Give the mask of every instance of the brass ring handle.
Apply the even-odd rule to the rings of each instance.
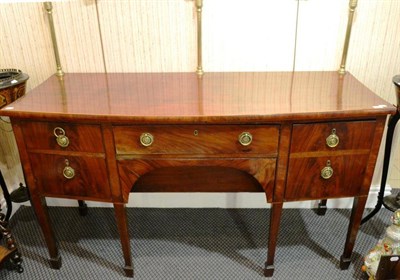
[[[326,143],[328,147],[332,148],[336,147],[339,143],[339,138],[336,133],[336,129],[334,129],[336,128],[332,129],[331,133],[326,139]]]
[[[333,176],[333,167],[332,169],[330,160],[328,160],[325,167],[321,170],[321,176],[323,179],[327,180]]]
[[[65,133],[64,129],[60,127],[56,127],[53,132],[56,137],[57,144],[61,147],[66,148],[64,147],[68,147],[69,143],[69,139],[68,138],[65,134]]]
[[[154,138],[152,134],[148,133],[142,133],[140,137],[140,143],[144,146],[146,147],[152,145],[154,141]]]
[[[70,166],[69,165],[69,161],[67,160],[65,160],[65,163],[66,165],[63,170],[63,176],[67,179],[71,179],[75,177],[75,170]]]
[[[239,135],[238,139],[239,143],[243,146],[247,146],[251,144],[252,140],[252,136],[251,133],[247,132],[243,132]]]

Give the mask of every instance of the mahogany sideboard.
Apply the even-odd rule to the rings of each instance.
[[[348,267],[367,198],[387,116],[396,112],[395,107],[378,97],[349,73],[342,75],[335,72],[277,72],[247,73],[206,73],[202,78],[193,73],[70,73],[61,78],[53,76],[18,100],[2,110],[1,115],[10,117],[32,203],[49,251],[51,267],[61,268],[61,260],[47,210],[45,197],[52,197],[109,202],[113,203],[124,256],[126,276],[133,276],[130,243],[125,207],[130,192],[262,192],[271,207],[267,256],[264,272],[265,276],[272,276],[274,269],[274,260],[283,202],[355,197],[343,253],[340,259],[340,269]]]

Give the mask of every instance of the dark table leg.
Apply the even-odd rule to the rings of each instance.
[[[393,137],[396,125],[400,118],[400,111],[398,110],[395,115],[391,116],[390,120],[389,120],[386,139],[385,146],[384,159],[382,173],[381,182],[376,205],[372,212],[370,212],[367,216],[362,219],[361,224],[366,222],[379,212],[382,206],[385,206],[383,202],[384,202],[384,194],[388,173],[392,145]]]
[[[8,221],[11,215],[12,209],[12,203],[9,192],[7,187],[3,176],[0,169],[0,182],[1,188],[3,192],[4,199],[6,200],[7,210],[4,221]]]
[[[324,200],[321,200],[316,211],[317,215],[323,216],[323,214],[324,216],[327,210],[327,199],[322,199]]]
[[[86,202],[82,200],[78,200],[79,210],[79,214],[82,216],[86,216],[88,212],[88,208],[86,203],[84,203]]]

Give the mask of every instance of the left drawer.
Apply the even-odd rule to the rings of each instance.
[[[100,125],[96,125],[78,124],[80,125],[65,123],[43,122],[28,122],[20,124],[21,126],[25,140],[26,145],[28,150],[59,150],[83,152],[94,153],[102,153],[104,150]]]
[[[53,196],[71,198],[91,198],[95,200],[99,200],[106,201],[111,200],[111,193],[108,180],[106,163],[104,158],[100,157],[74,156],[70,156],[46,154],[39,154],[33,153],[29,155],[33,173],[36,183],[42,193],[48,196]]]

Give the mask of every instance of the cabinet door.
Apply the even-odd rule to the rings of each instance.
[[[29,139],[26,143],[28,150],[48,150],[71,151],[94,153],[101,153],[104,151],[101,131],[100,126],[96,125],[79,124],[46,122],[26,122],[22,124],[23,132],[25,139]],[[58,138],[64,138],[60,143]]]
[[[353,196],[358,194],[363,182],[366,167],[368,162],[369,154],[363,154],[359,155],[353,155],[331,156],[322,157],[294,158],[290,159],[289,166],[287,184],[285,195],[285,200],[289,201],[315,199]],[[332,171],[332,175],[328,178],[322,178],[322,172],[326,167],[330,167]]]
[[[72,198],[86,198],[94,200],[107,201],[111,201],[111,193],[108,180],[105,158],[74,156],[68,156],[45,154],[31,154],[30,159],[34,176],[37,184],[43,194],[49,196]]]

